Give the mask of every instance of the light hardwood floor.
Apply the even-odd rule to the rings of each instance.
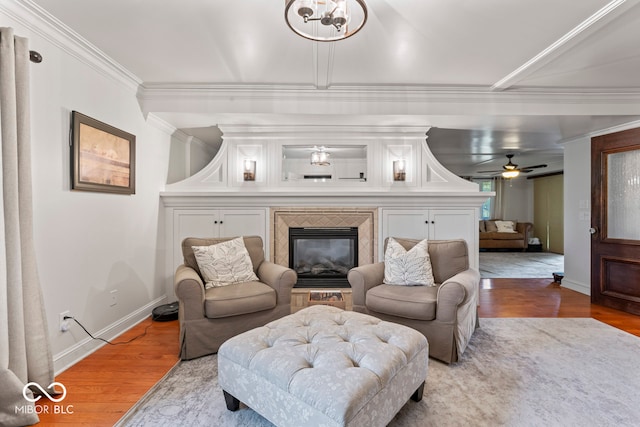
[[[122,346],[105,346],[59,375],[56,380],[64,384],[68,393],[63,406],[73,405],[73,414],[40,414],[41,426],[112,426],[177,362],[179,325],[177,321],[167,322],[153,322],[147,319],[114,341],[125,341],[142,333],[148,327],[146,336]],[[480,317],[592,317],[640,337],[640,317],[591,304],[588,296],[563,288],[547,279],[482,279],[480,293]],[[53,403],[44,401],[43,405],[53,411]]]

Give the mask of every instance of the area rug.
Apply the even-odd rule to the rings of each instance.
[[[481,319],[481,326],[474,335],[461,361],[453,365],[446,365],[431,359],[423,399],[418,403],[409,401],[389,425],[396,427],[461,426],[637,426],[640,419],[640,371],[637,360],[640,349],[640,339],[634,336],[593,319],[536,319]],[[196,360],[181,362],[142,399],[117,425],[122,426],[248,426],[271,427],[270,423],[245,405],[237,412],[227,411],[221,391],[217,384],[217,356],[208,356]]]
[[[559,254],[544,252],[483,252],[479,253],[479,262],[481,277],[486,278],[553,278],[553,272],[564,272],[564,256]]]

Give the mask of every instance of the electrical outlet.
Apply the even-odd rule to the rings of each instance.
[[[59,330],[62,332],[66,332],[69,330],[70,324],[70,319],[65,319],[65,317],[71,317],[71,315],[70,311],[64,311],[59,314]]]
[[[111,300],[110,301],[110,306],[112,307],[116,305],[117,305],[118,301],[117,300],[117,296],[118,290],[116,289],[110,291]]]

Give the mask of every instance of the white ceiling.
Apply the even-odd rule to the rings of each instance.
[[[478,175],[476,171],[498,169],[506,162],[505,153],[515,153],[514,162],[522,166],[546,163],[550,166],[530,174],[562,170],[562,147],[557,142],[638,120],[640,112],[640,0],[446,0],[367,0],[370,18],[361,32],[346,40],[332,43],[315,43],[295,35],[285,24],[283,0],[191,0],[187,1],[127,0],[22,0],[28,7],[42,8],[137,77],[141,83],[141,108],[206,141],[208,129],[214,129],[212,140],[221,138],[214,126],[228,124],[309,124],[381,126],[401,125],[431,127],[428,142],[439,161],[459,175]]]

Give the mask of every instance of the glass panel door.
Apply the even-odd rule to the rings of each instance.
[[[607,154],[606,159],[607,181],[607,220],[606,237],[611,239],[640,240],[640,202],[640,150],[633,150]]]

